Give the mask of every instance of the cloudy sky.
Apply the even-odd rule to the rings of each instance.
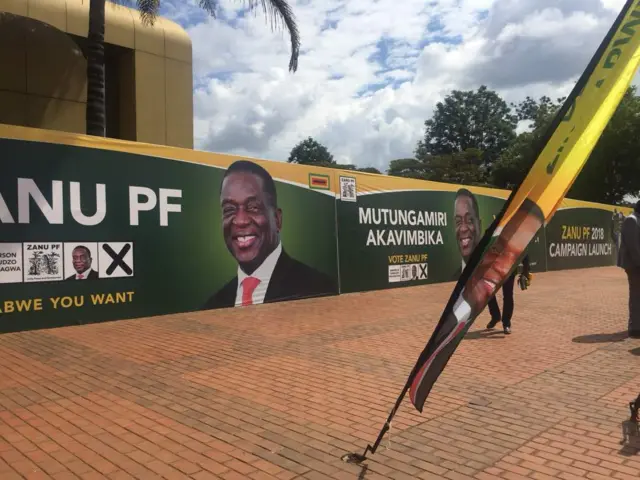
[[[338,162],[386,169],[390,160],[410,156],[423,132],[423,122],[432,115],[434,105],[453,89],[475,89],[484,84],[497,91],[508,101],[517,101],[527,96],[549,95],[554,98],[568,94],[625,2],[620,0],[291,0],[303,41],[297,74],[288,73],[289,37],[281,31],[272,32],[261,11],[246,15],[241,1],[221,0],[221,14],[217,20],[206,16],[193,0],[164,0],[161,13],[184,26],[193,40],[195,148],[285,161],[293,145],[310,135],[328,147]]]

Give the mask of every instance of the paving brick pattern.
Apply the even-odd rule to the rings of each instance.
[[[422,415],[405,401],[380,449],[362,467],[341,462],[343,453],[361,450],[375,438],[451,292],[452,283],[236,309],[0,335],[0,479],[26,478],[193,479],[443,479],[640,479],[640,456],[636,439],[621,443],[630,400],[640,393],[640,340],[626,339],[627,283],[620,269],[606,268],[538,274],[528,292],[517,291],[512,336],[483,331],[489,317],[483,313],[462,343],[430,395]]]

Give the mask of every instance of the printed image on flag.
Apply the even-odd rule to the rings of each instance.
[[[512,194],[472,254],[432,336],[413,369],[408,380],[410,399],[417,410],[421,411],[434,384],[473,322],[520,262],[528,245],[541,227],[551,219],[584,165],[631,82],[640,62],[640,0],[629,0],[549,128],[544,145],[523,182]]]
[[[420,411],[433,385],[474,320],[484,309],[497,290],[517,266],[528,245],[544,222],[544,217],[539,207],[527,198],[509,221],[485,253],[450,310],[446,316],[444,322],[436,329],[434,345],[436,346],[419,369],[412,382],[410,392],[410,400]]]

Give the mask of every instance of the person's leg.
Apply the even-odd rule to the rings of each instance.
[[[504,301],[502,321],[505,333],[510,333],[511,323],[511,318],[513,314],[514,306],[514,285],[516,276],[515,271],[505,282],[502,288]]]
[[[627,270],[627,274],[629,283],[629,315],[628,332],[630,337],[640,338],[640,269],[635,269],[633,270]]]
[[[493,296],[488,303],[488,306],[491,317],[491,321],[489,323],[486,328],[490,329],[494,328],[501,319],[501,315],[499,307],[495,296]]]

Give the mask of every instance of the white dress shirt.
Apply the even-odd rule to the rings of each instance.
[[[92,269],[90,268],[80,274],[76,273],[75,275],[75,279],[78,280],[82,280],[87,279],[87,278],[92,271]],[[82,277],[79,276],[82,275]]]
[[[471,314],[471,308],[467,301],[463,297],[464,291],[464,287],[456,301],[453,308],[453,312],[455,316],[459,323],[464,322],[466,323],[469,319]],[[462,266],[461,274],[466,267],[466,263],[464,259],[461,259],[461,268]]]
[[[453,308],[453,312],[459,325],[461,323],[466,323],[470,319],[471,313],[471,307],[467,301],[463,297],[465,290],[463,289],[455,303]]]
[[[260,282],[252,294],[252,304],[259,304],[263,303],[272,274],[282,251],[281,242],[275,249],[251,275],[247,275],[239,266],[237,271],[238,283],[235,304],[235,306],[242,306],[243,286],[243,280],[249,276],[260,280]]]

